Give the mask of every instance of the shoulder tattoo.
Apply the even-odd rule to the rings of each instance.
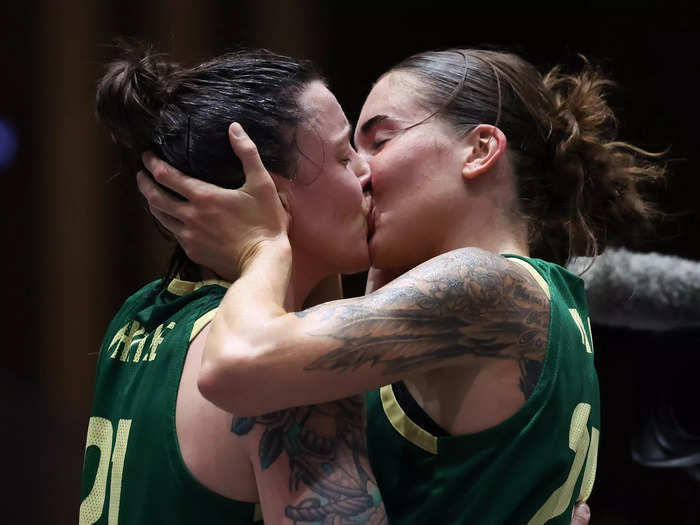
[[[286,452],[290,467],[289,486],[290,493],[308,486],[313,495],[296,504],[285,506],[285,516],[295,523],[352,523],[386,524],[386,516],[379,492],[373,477],[363,465],[368,464],[365,431],[364,397],[359,396],[335,402],[289,409],[254,417],[234,417],[231,430],[236,435],[247,435],[257,424],[264,428],[258,447],[258,453],[261,469],[266,470]]]
[[[464,249],[445,254],[419,266],[371,295],[318,306],[299,315],[317,315],[317,325],[309,335],[335,339],[339,346],[307,365],[306,370],[332,370],[340,373],[363,366],[381,367],[384,374],[408,373],[430,362],[438,362],[465,355],[470,355],[517,360],[521,373],[520,387],[526,398],[531,394],[539,377],[547,346],[550,306],[546,294],[524,268],[500,256],[475,249]]]

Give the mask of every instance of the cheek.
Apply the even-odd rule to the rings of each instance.
[[[365,215],[363,211],[363,197],[359,181],[349,173],[335,173],[336,177],[331,176],[322,184],[315,184],[303,189],[299,188],[291,200],[292,218],[289,235],[294,252],[319,265],[328,265],[334,272],[353,273],[364,269],[369,265],[366,240],[367,227]]]
[[[327,200],[328,204],[338,211],[344,210],[345,212],[354,214],[361,209],[363,197],[361,185],[358,179],[346,169],[332,175],[322,190]]]
[[[300,186],[294,194],[292,202],[293,229],[296,222],[298,234],[300,229],[311,230],[318,232],[334,228],[342,228],[344,222],[355,218],[361,213],[363,196],[359,181],[349,172],[337,170],[325,174],[308,186]]]
[[[430,182],[441,169],[441,149],[436,147],[431,140],[402,145],[393,149],[381,152],[370,161],[373,193],[378,197],[389,198],[414,194]]]

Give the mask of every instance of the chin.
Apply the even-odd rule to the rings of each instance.
[[[352,263],[347,265],[346,269],[338,273],[348,274],[352,274],[362,272],[368,270],[370,266],[370,259],[368,251],[362,254],[359,254],[353,258]]]
[[[397,273],[402,273],[423,262],[417,260],[415,251],[409,250],[405,252],[397,249],[396,242],[389,245],[383,242],[377,242],[373,236],[370,241],[369,248],[371,263],[372,267]]]
[[[337,270],[333,273],[350,274],[359,273],[368,269],[370,265],[370,259],[369,250],[366,242],[362,240],[353,245],[358,248],[349,252],[348,248],[354,246],[349,244],[344,246],[345,249],[334,260],[340,264],[335,264]]]

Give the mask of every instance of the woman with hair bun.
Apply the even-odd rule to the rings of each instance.
[[[255,414],[367,392],[368,440],[371,461],[392,524],[569,523],[575,502],[585,502],[593,488],[600,435],[600,399],[583,281],[563,267],[572,256],[591,256],[628,236],[630,227],[648,225],[655,214],[639,187],[664,175],[656,156],[616,139],[614,116],[603,96],[609,81],[587,63],[580,73],[568,75],[557,69],[542,77],[530,63],[513,54],[471,48],[421,53],[401,62],[378,79],[363,105],[355,134],[356,147],[371,169],[372,208],[369,218],[369,248],[372,261],[367,294],[290,313],[282,305],[292,261],[286,193],[273,200],[274,185],[250,138],[239,128],[231,143],[246,167],[248,192],[227,190],[187,177],[154,156],[144,163],[156,180],[187,200],[174,200],[142,173],[137,178],[154,214],[196,259],[205,260],[220,275],[237,278],[223,299],[206,344],[198,385],[205,398],[236,414]],[[266,390],[251,397],[248,392],[263,380]]]
[[[249,524],[260,520],[260,505],[267,524],[320,522],[387,523],[384,508],[368,463],[364,429],[364,402],[360,396],[253,417],[235,417],[204,399],[197,388],[197,377],[210,322],[228,286],[208,265],[195,263],[177,244],[167,274],[129,297],[109,325],[98,359],[96,383],[85,454],[79,523],[174,524]],[[244,183],[243,166],[231,150],[228,129],[233,120],[245,126],[287,200],[293,224],[288,228],[295,262],[281,301],[289,310],[301,310],[315,286],[336,283],[338,273],[360,271],[368,266],[366,214],[368,209],[361,190],[368,177],[367,163],[350,146],[350,127],[338,103],[309,63],[263,51],[245,51],[224,55],[191,68],[180,67],[146,48],[124,48],[124,56],[110,65],[97,90],[97,114],[124,155],[126,166],[140,166],[140,154],[148,148],[193,177],[236,189]],[[255,395],[270,386],[265,379],[245,395]],[[338,201],[323,205],[329,195]],[[244,184],[240,191],[253,190]]]

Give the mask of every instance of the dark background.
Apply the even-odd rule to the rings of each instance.
[[[265,46],[275,51],[312,59],[321,67],[351,120],[355,119],[372,82],[396,61],[417,51],[452,46],[500,45],[519,52],[544,70],[560,62],[569,68],[579,65],[578,52],[601,65],[621,87],[609,98],[621,121],[621,136],[642,147],[658,150],[669,147],[673,175],[658,192],[658,199],[669,216],[655,236],[631,248],[700,260],[700,229],[697,132],[700,68],[697,8],[669,7],[659,8],[600,8],[589,2],[576,9],[512,8],[505,4],[486,10],[464,1],[460,7],[413,7],[409,4],[247,1],[239,2],[58,2],[32,0],[5,4],[0,20],[3,47],[0,56],[0,119],[16,131],[19,149],[10,164],[0,165],[1,195],[5,218],[2,232],[6,343],[0,367],[1,438],[5,478],[0,522],[72,524],[77,521],[81,468],[97,351],[108,322],[126,296],[164,271],[170,248],[157,234],[137,192],[132,174],[119,174],[115,153],[93,117],[94,89],[103,64],[115,55],[109,45],[117,35],[142,37],[187,64],[242,46]],[[700,484],[682,469],[656,469],[640,466],[631,459],[629,447],[639,430],[639,415],[649,396],[682,371],[696,377],[692,362],[700,339],[693,330],[661,335],[595,326],[594,335],[604,409],[596,487],[591,502],[594,524],[700,524]],[[345,278],[349,294],[360,294],[363,274]]]

